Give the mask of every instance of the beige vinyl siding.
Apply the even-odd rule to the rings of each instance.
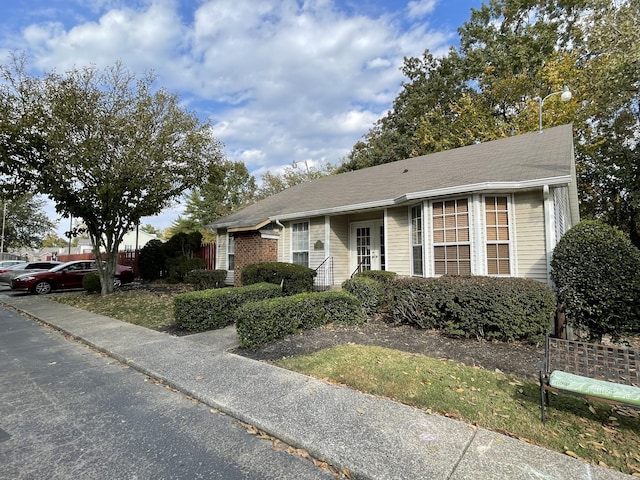
[[[309,228],[309,267],[315,269],[325,260],[325,217],[314,217],[309,220],[310,223]],[[318,245],[319,249],[316,249],[316,243],[320,241],[322,246]]]
[[[297,222],[287,222],[283,224],[285,227],[281,234],[278,246],[279,250],[278,257],[283,262],[290,263],[292,259],[291,256],[291,228],[292,224]]]
[[[350,277],[349,264],[349,218],[345,216],[330,217],[331,232],[330,233],[330,250],[329,255],[333,257],[333,263],[335,284],[340,285]]]
[[[356,214],[349,215],[349,221],[352,223],[366,221],[383,221],[383,212],[379,210],[376,211],[369,211]]]
[[[386,223],[386,269],[401,275],[410,275],[410,265],[411,261],[410,252],[410,237],[409,216],[407,207],[399,207],[387,210]]]
[[[547,283],[547,269],[545,239],[544,204],[542,190],[538,191],[514,194],[514,207],[515,227],[512,233],[515,237],[517,272],[517,276],[530,278]]]

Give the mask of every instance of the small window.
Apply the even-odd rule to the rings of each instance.
[[[423,247],[423,228],[422,205],[411,207],[411,245],[412,249],[411,253],[412,257],[412,274],[416,276],[424,276]]]
[[[309,222],[292,223],[292,263],[308,267],[309,265]]]
[[[228,235],[227,250],[227,269],[232,272],[235,268],[235,239],[232,235]]]
[[[487,239],[486,249],[487,253],[487,273],[490,275],[510,275],[510,264],[509,245],[510,237],[508,215],[508,206],[507,197],[490,196],[485,198],[486,237]]]

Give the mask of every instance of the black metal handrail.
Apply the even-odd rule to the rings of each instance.
[[[327,290],[329,287],[334,285],[334,278],[333,257],[328,257],[315,269],[316,275],[314,279],[314,290]]]

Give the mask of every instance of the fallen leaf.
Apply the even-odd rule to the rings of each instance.
[[[594,407],[590,405],[588,408],[590,412],[594,414],[595,416],[597,413],[597,412]]]
[[[53,362],[49,362],[48,365],[55,365],[58,363],[55,361],[51,361]]]
[[[572,451],[568,450],[564,452],[566,453],[565,454],[571,457],[578,459],[580,457],[577,454]]]
[[[196,381],[200,381],[204,379],[204,377],[199,375],[194,377]]]
[[[365,411],[363,409],[359,408],[357,408],[356,411],[359,414],[364,415],[365,413]]]

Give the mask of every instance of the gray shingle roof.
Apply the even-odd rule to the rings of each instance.
[[[573,136],[571,124],[545,130],[541,133],[535,132],[394,162],[337,175],[333,175],[297,185],[214,222],[210,228],[232,228],[255,227],[271,220],[281,220],[354,211],[363,209],[399,205],[410,201],[442,195],[492,189],[506,189],[513,190],[548,184],[570,183],[573,160]]]

